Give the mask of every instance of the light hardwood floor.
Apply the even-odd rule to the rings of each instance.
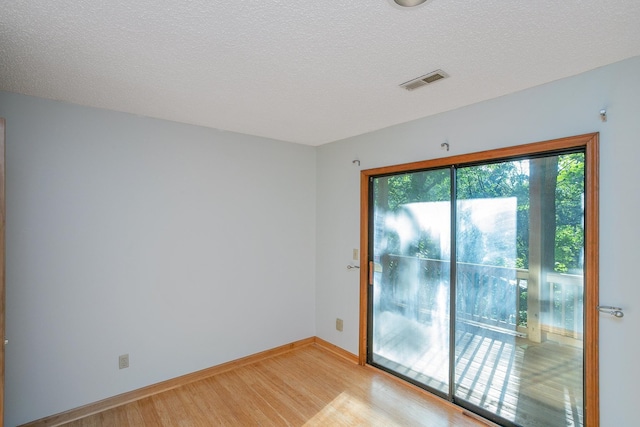
[[[75,427],[114,426],[120,427],[135,426],[381,426],[419,426],[440,427],[457,426],[468,427],[485,425],[463,414],[462,410],[439,399],[406,385],[373,368],[360,366],[315,344],[303,347],[213,376],[66,424]]]

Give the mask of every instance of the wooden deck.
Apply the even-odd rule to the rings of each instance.
[[[582,380],[583,368],[582,349],[557,344],[552,342],[534,343],[524,338],[475,327],[458,333],[456,337],[456,383],[455,398],[475,405],[516,424],[526,426],[583,426],[583,397]],[[424,328],[421,332],[420,339],[416,339],[416,325],[408,326],[408,321],[396,323],[395,333],[386,329],[385,334],[378,337],[374,360],[378,364],[444,393],[448,392],[448,361],[445,354],[429,345],[429,341],[436,343],[443,340],[442,333],[435,329]]]

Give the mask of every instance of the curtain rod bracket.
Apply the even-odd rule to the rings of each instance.
[[[607,113],[606,109],[601,109],[599,113],[602,122],[606,122],[607,120]]]

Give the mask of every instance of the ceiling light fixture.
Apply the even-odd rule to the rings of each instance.
[[[427,0],[394,0],[397,5],[404,7],[412,7],[417,6],[424,3]]]

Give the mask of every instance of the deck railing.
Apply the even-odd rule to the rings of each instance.
[[[546,294],[549,298],[544,302],[548,303],[548,307],[542,312],[543,329],[550,333],[561,336],[582,340],[583,336],[584,312],[583,308],[584,304],[584,285],[583,276],[555,273],[548,273],[546,276]]]
[[[528,299],[529,270],[457,262],[456,312],[458,321],[515,335],[526,335]],[[382,273],[380,277],[382,309],[400,310],[406,315],[415,316],[418,321],[429,321],[436,311],[448,313],[448,306],[442,307],[442,288],[448,288],[450,273],[450,263],[446,261],[394,255],[383,255],[380,260]],[[560,336],[581,339],[583,330],[583,276],[554,273],[546,274],[546,282],[539,292],[541,299],[541,319],[543,331]]]

